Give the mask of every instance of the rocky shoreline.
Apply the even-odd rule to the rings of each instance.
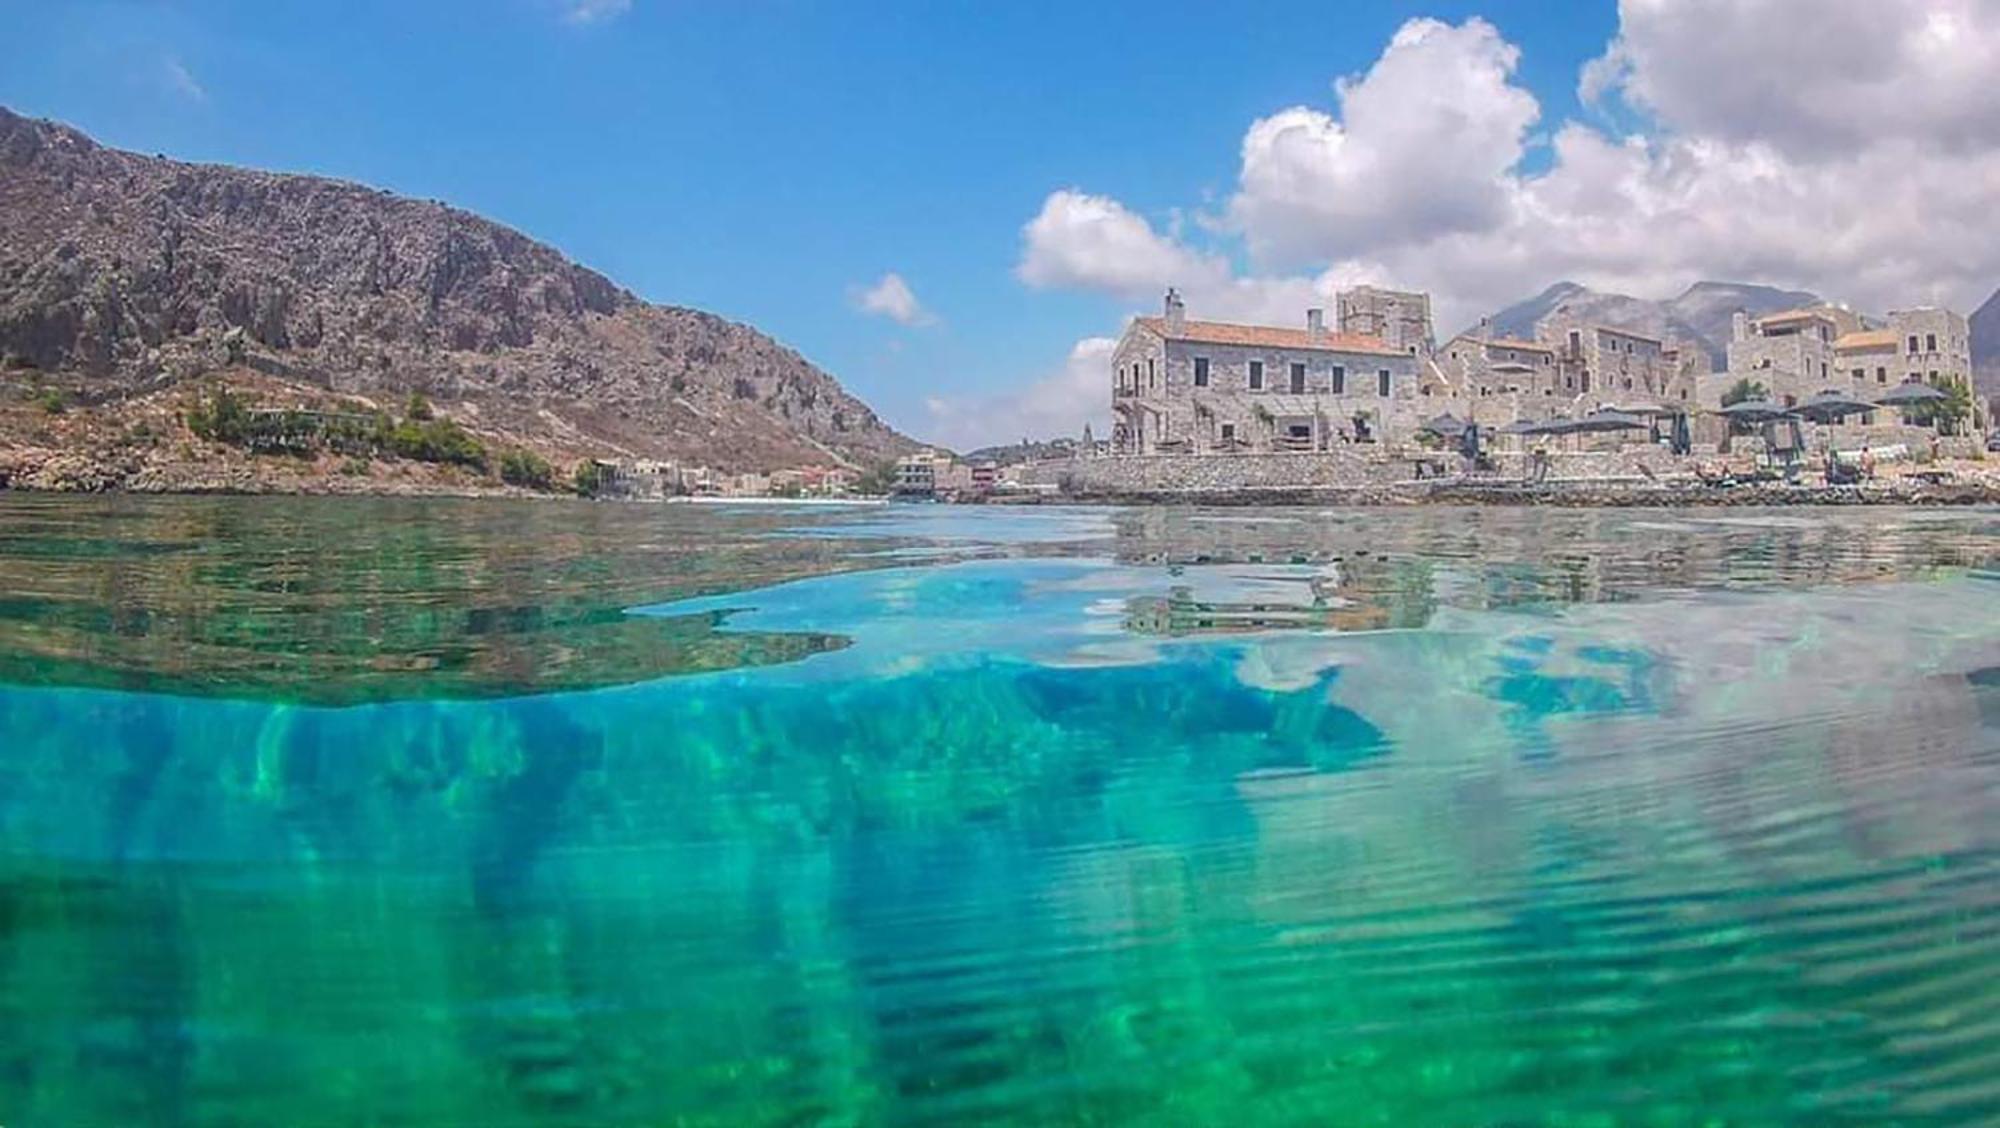
[[[1087,491],[1058,495],[1021,495],[993,498],[992,503],[1247,507],[1254,506],[1393,507],[1427,505],[1674,508],[1713,507],[2000,505],[2000,482],[1983,476],[1972,480],[1933,483],[1913,478],[1894,478],[1858,485],[1751,483],[1730,486],[1578,480],[1533,484],[1514,481],[1455,480],[1334,487],[1244,488],[1185,491]],[[268,467],[263,459],[165,461],[140,455],[125,457],[19,448],[0,451],[0,492],[68,494],[360,496],[417,497],[552,497],[445,467],[408,463],[379,465],[367,476],[346,475],[333,466],[304,461]]]
[[[1447,482],[1290,489],[1231,489],[1191,492],[1103,492],[1063,497],[1062,502],[1129,505],[1396,507],[1418,505],[1460,505],[1659,508],[1829,506],[1941,506],[2000,505],[2000,485],[1986,480],[1935,484],[1912,479],[1893,479],[1859,485],[1837,486],[1758,483],[1729,486],[1578,481],[1534,485],[1517,482]]]

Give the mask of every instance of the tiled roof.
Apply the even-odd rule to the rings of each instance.
[[[1306,329],[1287,328],[1189,320],[1184,322],[1180,333],[1169,333],[1163,317],[1141,317],[1138,323],[1168,339],[1210,344],[1309,350],[1391,356],[1406,355],[1388,346],[1378,337],[1327,332],[1315,343]]]
[[[1897,344],[1897,333],[1892,330],[1870,330],[1847,333],[1837,338],[1835,342],[1835,350],[1857,350],[1894,349]]]
[[[1817,319],[1832,322],[1832,311],[1827,307],[1821,306],[1793,309],[1763,315],[1752,319],[1761,325],[1781,324],[1791,322]]]
[[[1509,348],[1519,350],[1553,354],[1555,350],[1553,346],[1534,341],[1512,338],[1494,338],[1486,342],[1489,347]]]

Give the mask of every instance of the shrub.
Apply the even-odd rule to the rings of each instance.
[[[34,401],[44,413],[51,415],[60,415],[67,409],[67,401],[63,392],[59,389],[50,388],[43,391],[34,397]]]
[[[611,483],[611,471],[593,460],[586,459],[577,465],[572,476],[572,485],[577,494],[587,497],[595,497]]]
[[[532,452],[521,450],[511,450],[503,453],[500,459],[500,478],[507,484],[540,490],[551,489],[554,479],[554,468],[549,462]]]
[[[217,389],[211,396],[196,401],[185,413],[185,421],[190,431],[202,439],[230,443],[244,443],[249,437],[249,413],[243,399],[225,387]]]

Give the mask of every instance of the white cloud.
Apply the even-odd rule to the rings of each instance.
[[[937,318],[921,304],[911,287],[898,273],[892,271],[885,274],[871,286],[856,289],[851,296],[855,307],[863,313],[887,317],[905,326],[920,326],[934,324]]]
[[[205,102],[208,96],[206,90],[179,58],[169,57],[163,61],[163,74],[164,80],[169,89],[181,96],[195,102]]]
[[[1510,83],[1520,53],[1483,19],[1457,26],[1422,18],[1402,25],[1369,73],[1335,83],[1340,115],[1300,105],[1252,123],[1242,143],[1240,189],[1229,205],[1229,217],[1246,235],[1258,261],[1290,265],[1353,256],[1418,237],[1488,229],[1506,218],[1509,208],[1509,172],[1520,158],[1526,134],[1540,113],[1533,95]]]
[[[1994,75],[2000,74],[2000,0],[1622,0],[1619,33],[1600,60],[1585,68],[1579,90],[1589,101],[1615,94],[1678,133],[1740,143],[1761,143],[1813,164],[1830,150],[1869,146],[1891,134],[1961,148],[2000,144]]]
[[[1036,288],[1066,288],[1103,292],[1131,302],[1157,303],[1169,286],[1178,287],[1202,317],[1242,320],[1293,320],[1312,304],[1324,305],[1332,289],[1332,276],[1239,276],[1223,256],[1199,253],[1155,229],[1151,223],[1113,199],[1066,188],[1050,194],[1037,216],[1023,228],[1024,250],[1016,275]]]
[[[1090,337],[1076,343],[1061,368],[1042,377],[1015,394],[998,397],[967,399],[929,398],[924,402],[932,418],[926,432],[931,440],[961,451],[1020,441],[1079,436],[1087,420],[1099,436],[1106,434],[1109,414],[1109,365],[1116,340],[1106,337]]]
[[[1114,198],[1058,190],[1025,229],[1019,276],[1031,285],[1091,290],[1150,305],[1168,283],[1188,293],[1190,315],[1289,321],[1355,277],[1431,290],[1443,333],[1559,279],[1661,297],[1703,277],[1797,285],[1873,309],[1930,301],[1968,310],[2000,283],[2000,240],[1990,236],[2000,158],[2000,0],[1623,0],[1619,36],[1578,75],[1585,100],[1624,109],[1604,120],[1638,122],[1633,131],[1572,121],[1552,123],[1545,166],[1523,172],[1542,107],[1514,78],[1517,50],[1484,20],[1407,22],[1366,73],[1337,81],[1333,106],[1285,108],[1247,125],[1236,192],[1204,226],[1224,240],[1240,240],[1258,270],[1241,272],[1221,250],[1163,234]]]
[[[563,20],[569,23],[579,25],[609,22],[627,13],[632,6],[632,0],[560,0]]]

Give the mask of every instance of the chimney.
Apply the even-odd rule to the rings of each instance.
[[[1164,306],[1166,327],[1170,335],[1178,335],[1184,332],[1186,320],[1184,302],[1176,289],[1170,287],[1166,293]]]
[[[1749,336],[1749,319],[1747,313],[1740,309],[1734,312],[1732,319],[1732,340],[1739,341],[1747,340]]]
[[[1308,338],[1311,343],[1316,345],[1325,342],[1324,310],[1320,308],[1309,308],[1306,312]]]

